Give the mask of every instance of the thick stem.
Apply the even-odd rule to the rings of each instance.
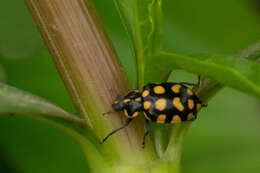
[[[108,38],[106,34],[94,7],[91,0],[37,0],[24,0],[28,7],[49,50],[68,91],[78,112],[86,121],[95,133],[100,139],[106,135],[111,130],[121,126],[125,120],[122,115],[116,114],[103,117],[102,113],[106,112],[111,110],[111,105],[118,94],[125,94],[129,89],[129,83],[121,64],[114,50],[111,42]],[[105,153],[111,163],[115,160],[121,160],[129,162],[142,162],[144,159],[144,150],[141,149],[140,144],[141,138],[143,133],[143,129],[138,122],[134,122],[129,128],[115,135],[100,147],[104,149]]]

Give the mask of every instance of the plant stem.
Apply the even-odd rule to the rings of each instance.
[[[76,108],[79,113],[85,120],[92,129],[96,136],[101,139],[110,131],[123,125],[125,120],[123,116],[118,114],[110,115],[105,117],[101,114],[112,110],[111,105],[118,94],[125,94],[129,89],[129,83],[122,66],[115,52],[111,42],[107,36],[91,0],[41,0],[37,1],[33,0],[25,0],[26,3],[36,23],[44,41],[51,54],[53,59]],[[137,121],[128,128],[115,135],[104,144],[99,146],[105,153],[104,155],[111,164],[118,160],[131,163],[142,162],[145,160],[145,153],[150,153],[140,147],[140,143],[143,132],[143,126]]]

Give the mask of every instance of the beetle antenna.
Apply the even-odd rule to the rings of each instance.
[[[102,144],[112,135],[120,130],[121,130],[129,125],[130,123],[133,119],[127,119],[125,123],[122,127],[119,128],[114,130],[110,133],[104,138],[103,137],[102,141],[99,143]]]
[[[115,112],[113,111],[110,111],[102,113],[103,117],[104,116]]]

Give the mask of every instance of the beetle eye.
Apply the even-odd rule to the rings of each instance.
[[[122,100],[123,98],[123,96],[119,95],[116,97],[116,101]]]
[[[139,92],[131,91],[126,97],[130,99],[136,99],[134,98],[140,97],[140,93]]]
[[[112,106],[115,111],[121,111],[123,108],[123,102],[122,101],[118,102],[120,101],[115,101],[114,105],[113,103]]]

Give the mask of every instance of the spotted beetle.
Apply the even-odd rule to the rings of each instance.
[[[186,87],[186,85],[195,86],[200,86],[200,76],[197,84],[184,82],[176,83],[169,83],[169,82],[157,84],[155,83],[151,83],[144,86],[142,91],[136,90],[131,91],[125,97],[119,96],[116,100],[112,105],[115,112],[123,111],[125,116],[128,118],[123,126],[113,131],[106,136],[100,143],[103,143],[112,135],[118,131],[128,126],[130,122],[142,112],[144,113],[145,120],[145,133],[143,137],[142,146],[143,148],[145,145],[145,138],[149,133],[149,121],[163,124],[168,123],[180,123],[184,121],[193,121],[197,118],[197,113],[201,108],[205,106],[190,88]]]

